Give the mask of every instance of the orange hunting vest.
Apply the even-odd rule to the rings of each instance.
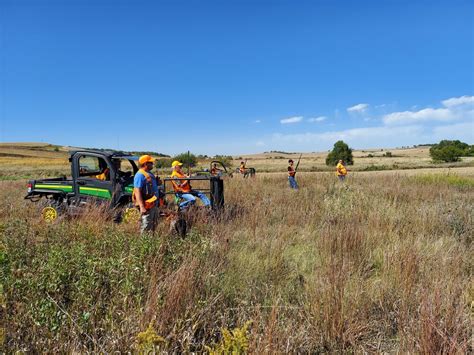
[[[175,192],[184,193],[188,193],[191,191],[191,187],[188,180],[178,180],[177,182],[173,181],[172,182],[173,187]],[[185,174],[177,172],[178,171],[174,170],[173,171],[171,175],[171,178],[179,178],[179,179],[188,177]],[[178,186],[178,184],[183,184],[182,186]]]
[[[143,174],[145,177],[147,182],[145,186],[145,191],[141,191],[143,202],[144,200],[145,208],[148,210],[154,207],[155,206],[155,202],[157,198],[153,190],[153,186],[152,179],[149,173],[142,169],[138,171]],[[132,194],[132,201],[137,205],[136,201],[135,194]]]

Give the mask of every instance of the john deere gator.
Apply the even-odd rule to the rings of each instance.
[[[133,178],[138,169],[136,163],[138,157],[121,152],[89,150],[70,151],[71,176],[33,180],[28,181],[28,192],[25,198],[35,202],[44,201],[45,205],[41,212],[44,220],[50,222],[56,220],[61,214],[76,215],[86,206],[92,203],[106,209],[116,222],[124,221],[135,221],[139,219],[139,211],[132,205]],[[212,206],[215,209],[223,206],[223,181],[218,177],[194,177],[189,180],[206,180],[210,182],[209,188],[204,191],[210,195]],[[168,179],[164,179],[160,187],[160,197],[165,201],[166,194],[173,194],[172,191],[165,191]]]

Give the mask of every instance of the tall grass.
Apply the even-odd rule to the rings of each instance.
[[[229,334],[238,334],[249,352],[376,352],[463,353],[472,351],[470,318],[474,292],[471,281],[474,264],[472,241],[474,196],[472,187],[438,181],[426,183],[410,177],[363,175],[339,184],[329,173],[312,176],[308,174],[299,177],[300,191],[290,191],[284,176],[260,176],[253,180],[233,179],[226,181],[226,209],[221,216],[201,216],[195,219],[189,235],[185,240],[170,234],[164,225],[155,236],[139,236],[136,227],[103,222],[98,211],[90,211],[78,219],[64,219],[53,225],[45,225],[40,221],[36,207],[22,200],[21,184],[0,182],[0,231],[1,235],[0,264],[6,336],[3,346],[7,351],[133,351],[139,349],[140,334],[150,334],[160,340],[159,351],[183,352],[212,350]]]

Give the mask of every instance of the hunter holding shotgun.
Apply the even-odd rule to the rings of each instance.
[[[300,162],[301,156],[300,154],[296,168],[292,167],[294,166],[294,162],[291,158],[288,162],[289,163],[288,170],[288,179],[290,187],[291,188],[297,190],[299,188],[295,178],[296,172]]]

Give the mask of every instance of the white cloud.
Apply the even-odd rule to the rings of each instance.
[[[474,114],[470,104],[474,104],[474,96],[461,96],[463,97],[453,98],[441,101],[445,107],[439,108],[426,108],[415,111],[415,110],[399,112],[394,112],[383,116],[383,122],[388,125],[403,124],[410,124],[426,122],[450,122],[454,121],[474,118]]]
[[[281,119],[280,122],[282,124],[289,124],[298,123],[302,121],[303,120],[303,116],[293,116],[295,117],[284,118],[286,119]]]
[[[370,104],[365,103],[361,103],[356,105],[355,105],[351,107],[347,108],[347,112],[353,113],[352,112],[358,113],[362,113],[366,111],[368,109],[369,105]]]
[[[321,122],[326,120],[328,118],[325,116],[320,116],[318,117],[310,118],[309,117],[308,122],[314,123],[315,122]]]
[[[399,124],[409,124],[423,122],[436,121],[447,122],[455,120],[459,117],[458,113],[446,108],[432,109],[434,108],[427,108],[417,111],[412,111],[394,112],[383,116],[383,122],[388,125]]]
[[[452,107],[467,104],[473,104],[474,106],[474,96],[469,96],[465,95],[465,96],[450,98],[442,101],[442,104],[446,107]]]
[[[262,120],[257,119],[259,120],[255,120],[255,124],[256,122],[257,124],[262,122],[260,121]]]
[[[377,141],[378,143],[383,145],[386,138],[391,138],[399,136],[419,136],[423,131],[423,127],[419,125],[410,125],[412,126],[391,127],[385,126],[361,128],[357,128],[339,131],[332,131],[320,133],[315,133],[309,132],[298,134],[274,134],[272,137],[273,141],[279,142],[296,143],[309,143],[332,142],[339,140],[344,140],[350,142],[362,142]]]
[[[254,144],[259,147],[265,146],[265,143],[262,141],[258,141]]]

